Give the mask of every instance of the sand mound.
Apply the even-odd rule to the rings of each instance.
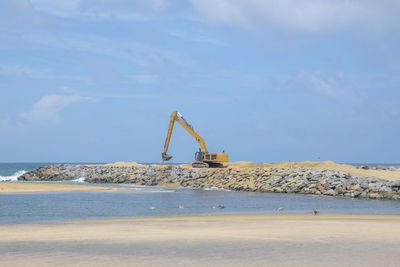
[[[284,161],[286,162],[280,162],[273,164],[271,164],[271,167],[290,168],[294,168],[298,167],[305,168],[314,168],[331,169],[335,169],[344,166],[349,166],[351,165],[338,164],[332,161],[327,160],[329,161],[317,162],[313,161],[297,162],[290,162]]]
[[[327,161],[318,162],[316,161],[294,162],[290,162],[286,161],[275,163],[257,163],[245,161],[232,162],[224,163],[225,166],[229,168],[242,169],[261,168],[265,169],[276,168],[283,168],[287,169],[298,168],[313,168],[327,170],[336,170],[353,175],[359,176],[376,177],[391,180],[400,180],[400,171],[381,170],[369,169],[360,169],[355,166],[346,164],[339,164],[329,160]],[[124,167],[146,167],[147,165],[139,164],[135,162],[114,162],[116,163],[105,164],[105,166]],[[179,165],[181,167],[192,168],[191,163],[187,164]]]
[[[328,161],[316,162],[317,161],[294,162],[289,162],[287,161],[270,164],[271,163],[258,163],[242,161],[226,163],[224,164],[229,168],[235,168],[239,169],[246,168],[262,168],[266,169],[273,168],[283,168],[287,169],[298,168],[313,168],[327,170],[335,170],[357,176],[372,177],[377,177],[390,180],[400,180],[400,171],[383,170],[367,169],[360,169],[355,166],[346,164],[339,164],[329,160]]]
[[[246,161],[239,161],[233,162],[224,163],[224,165],[230,168],[308,168],[331,169],[338,169],[346,167],[347,169],[348,167],[355,168],[353,165],[338,164],[332,161],[314,162],[315,161],[296,162],[292,162],[286,161],[275,163],[258,163]],[[188,167],[192,164],[180,165],[183,167]]]
[[[116,163],[105,164],[105,166],[124,167],[137,167],[144,166],[144,165],[134,162],[114,162]]]
[[[223,164],[229,166],[227,167],[240,168],[262,168],[269,167],[273,164],[265,163],[257,163],[245,161],[239,161],[235,162],[225,163]]]
[[[332,161],[314,162],[315,161],[296,162],[292,162],[286,161],[275,163],[258,163],[243,161],[240,161],[236,162],[226,163],[227,167],[240,168],[311,168],[330,169],[334,169],[346,167],[354,167],[354,166],[342,164],[338,164]]]
[[[246,161],[238,161],[236,162],[232,162],[224,163],[222,164],[230,168],[309,168],[332,169],[336,169],[346,167],[351,167],[355,168],[353,165],[338,164],[332,161],[314,162],[315,161],[296,162],[292,162],[286,161],[275,163],[258,163]],[[179,165],[185,167],[189,167],[192,165],[190,164]]]

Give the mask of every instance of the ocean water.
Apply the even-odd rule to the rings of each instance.
[[[0,223],[14,223],[67,220],[101,219],[120,218],[145,217],[177,215],[202,214],[206,215],[217,214],[263,214],[286,213],[307,213],[311,214],[313,209],[318,209],[323,214],[400,214],[400,202],[394,201],[361,200],[341,199],[320,196],[293,194],[234,192],[217,190],[191,189],[177,189],[154,187],[139,187],[130,185],[131,190],[127,192],[69,192],[47,193],[13,194],[0,194]],[[225,208],[219,208],[221,204]],[[283,211],[277,210],[283,207]]]
[[[0,182],[3,181],[17,181],[17,178],[27,172],[36,169],[40,167],[50,165],[61,164],[63,163],[8,163],[1,163],[0,161]],[[80,162],[82,163],[75,163],[78,164],[101,164],[101,162],[92,163],[84,163]],[[177,165],[182,164],[184,163],[168,163],[168,165]],[[161,164],[159,163],[140,163],[143,164]],[[74,163],[64,163],[67,164],[76,164]]]
[[[45,163],[0,163],[0,181],[17,181],[17,178],[23,174],[27,172],[38,168],[44,166],[50,165],[61,164],[62,163],[47,163],[43,162]],[[81,164],[100,164],[98,163],[78,163]],[[75,163],[71,163],[69,164],[73,164]]]
[[[269,214],[280,213],[312,213],[312,209],[317,209],[323,214],[400,214],[400,201],[357,200],[351,199],[344,199],[322,196],[291,194],[239,192],[222,190],[216,188],[196,189],[169,188],[141,186],[130,184],[89,184],[87,185],[100,186],[119,187],[129,189],[125,192],[72,192],[0,194],[0,223],[14,223],[93,219],[123,218],[199,214],[228,214],[265,213]],[[0,176],[3,181],[16,181],[19,174],[48,164],[49,163],[0,163]],[[81,178],[74,181],[50,182],[23,182],[31,183],[87,184]],[[221,204],[225,208],[219,208]],[[277,211],[283,207],[283,211]]]
[[[0,163],[0,181],[17,181],[18,176],[20,176],[26,172],[32,170],[33,170],[42,166],[49,165],[46,163]]]

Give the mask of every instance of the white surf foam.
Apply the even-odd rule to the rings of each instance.
[[[176,191],[172,189],[167,189],[162,187],[158,187],[142,185],[132,184],[119,184],[119,186],[118,187],[131,190],[132,191],[134,191],[138,193],[171,193]]]
[[[84,183],[85,182],[85,178],[87,177],[82,177],[72,180],[74,182],[79,182]]]
[[[16,172],[13,175],[9,176],[0,176],[0,181],[4,182],[5,181],[17,181],[19,176],[20,177],[28,171],[22,170],[20,170]]]
[[[232,190],[217,187],[213,186],[211,187],[206,187],[202,188],[203,190],[208,191],[228,191],[228,192]]]

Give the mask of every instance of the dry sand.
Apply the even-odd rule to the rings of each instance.
[[[124,191],[126,189],[95,186],[83,185],[75,185],[53,184],[46,184],[20,183],[0,182],[0,193],[21,193],[44,192],[49,192],[72,191],[99,191],[103,192],[116,191]]]
[[[389,180],[400,180],[400,168],[396,171],[387,170],[361,169],[355,166],[346,164],[339,164],[332,161],[326,161],[318,162],[314,161],[296,162],[281,162],[270,164],[272,163],[258,163],[243,161],[239,161],[233,162],[224,163],[224,165],[230,168],[240,169],[247,168],[262,168],[266,169],[277,168],[312,168],[328,170],[336,170],[341,171],[345,173],[357,176],[376,177]],[[145,167],[146,165],[139,164],[135,162],[117,162],[115,163],[106,164],[106,166],[126,167],[139,166]],[[178,166],[191,168],[191,164],[184,164]]]
[[[117,162],[113,163],[105,164],[105,166],[122,167],[143,167],[147,165],[140,164],[135,162]]]
[[[317,162],[313,161],[297,162],[281,162],[270,164],[272,163],[258,163],[243,161],[234,162],[224,163],[224,165],[230,168],[239,169],[244,169],[261,168],[265,169],[278,168],[290,169],[297,168],[313,168],[327,170],[337,170],[347,174],[358,176],[372,177],[376,177],[389,180],[400,180],[400,168],[397,169],[397,171],[385,170],[363,169],[357,168],[356,166],[345,164],[339,164],[332,161],[327,161]],[[191,167],[191,164],[185,164],[181,167]]]
[[[141,219],[108,220],[21,224],[0,224],[0,253],[2,266],[52,266],[56,265],[91,266],[159,266],[228,266],[339,266],[398,266],[398,254],[400,250],[400,216],[354,215],[224,215],[220,216],[196,216]]]

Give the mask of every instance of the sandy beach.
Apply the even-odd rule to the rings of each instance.
[[[338,266],[398,266],[398,251],[400,251],[400,216],[382,215],[240,215],[192,216],[113,220],[79,221],[48,223],[10,224],[0,225],[0,252],[2,266],[43,266],[56,265],[105,266],[109,265],[124,266],[147,266],[151,265],[174,266],[178,265],[217,266],[241,266],[245,265],[260,266]]]
[[[117,191],[125,191],[125,189],[105,187],[85,185],[76,185],[54,184],[42,184],[36,183],[38,184],[28,183],[20,183],[0,182],[0,193],[24,193],[47,192],[55,192],[78,191],[96,191],[100,192]]]

